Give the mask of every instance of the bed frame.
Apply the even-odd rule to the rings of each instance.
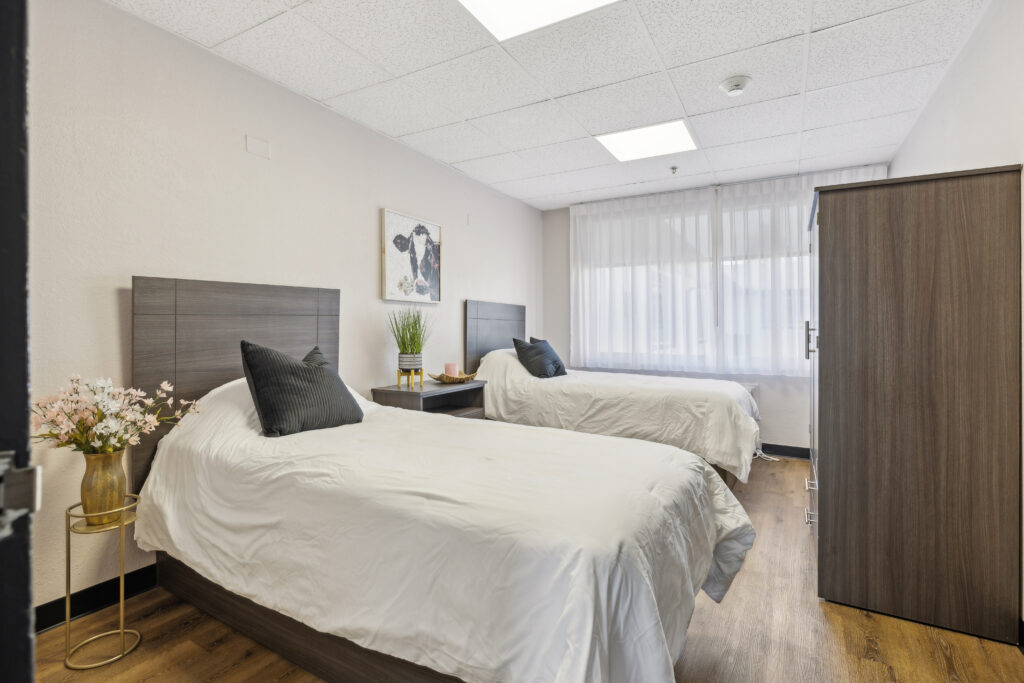
[[[338,361],[340,291],[328,289],[143,277],[133,277],[132,339],[133,385],[152,393],[164,379],[175,385],[174,397],[193,401],[226,382],[243,376],[239,341],[243,338],[302,358],[316,344],[336,368]],[[346,639],[321,632],[231,592],[204,577],[165,553],[157,553],[158,584],[243,634],[315,674],[330,681],[375,682],[458,682],[457,678],[358,645]],[[132,451],[131,464],[134,490],[141,488],[163,431],[152,435]]]
[[[512,338],[526,339],[526,306],[520,305],[468,300],[465,303],[465,351],[464,366],[466,374],[476,372],[482,359],[488,352],[499,349],[512,347]]]

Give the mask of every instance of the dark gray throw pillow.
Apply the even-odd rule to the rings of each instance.
[[[513,339],[516,352],[521,363],[532,375],[542,378],[547,378],[566,375],[565,367],[558,355],[546,340],[538,340],[531,337],[531,344],[519,339]]]
[[[319,348],[315,346],[301,361],[279,351],[241,340],[241,349],[244,372],[265,436],[281,436],[307,431],[362,422],[363,412],[335,370],[331,368]]]

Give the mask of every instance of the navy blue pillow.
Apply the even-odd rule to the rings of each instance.
[[[319,348],[315,346],[301,361],[279,351],[241,340],[243,368],[262,428],[265,436],[281,436],[307,431],[362,422],[363,412],[335,370],[331,368]]]
[[[516,352],[521,363],[532,375],[542,378],[547,378],[566,375],[565,367],[560,358],[547,341],[532,338],[530,343],[517,339],[513,339]]]

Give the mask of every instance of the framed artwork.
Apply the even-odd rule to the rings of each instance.
[[[382,299],[410,303],[439,303],[441,299],[441,227],[436,224],[386,209],[381,209],[382,235]]]

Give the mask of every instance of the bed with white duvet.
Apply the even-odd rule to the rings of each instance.
[[[476,378],[488,381],[484,391],[486,416],[495,420],[646,440],[675,446],[693,453],[733,474],[741,481],[746,482],[754,455],[760,447],[758,407],[749,392],[739,383],[724,380],[567,370],[567,375],[545,378],[534,377],[519,361],[514,349],[497,349],[486,354],[481,361]]]
[[[214,390],[201,401],[202,413],[188,417],[161,441],[138,508],[136,540],[144,550],[163,550],[222,587],[320,630],[469,681],[597,681],[672,682],[674,664],[682,655],[697,592],[721,601],[754,541],[754,532],[747,515],[717,474],[701,459],[674,446],[385,408],[361,399],[363,423],[275,438],[263,437],[246,382],[243,378]]]

